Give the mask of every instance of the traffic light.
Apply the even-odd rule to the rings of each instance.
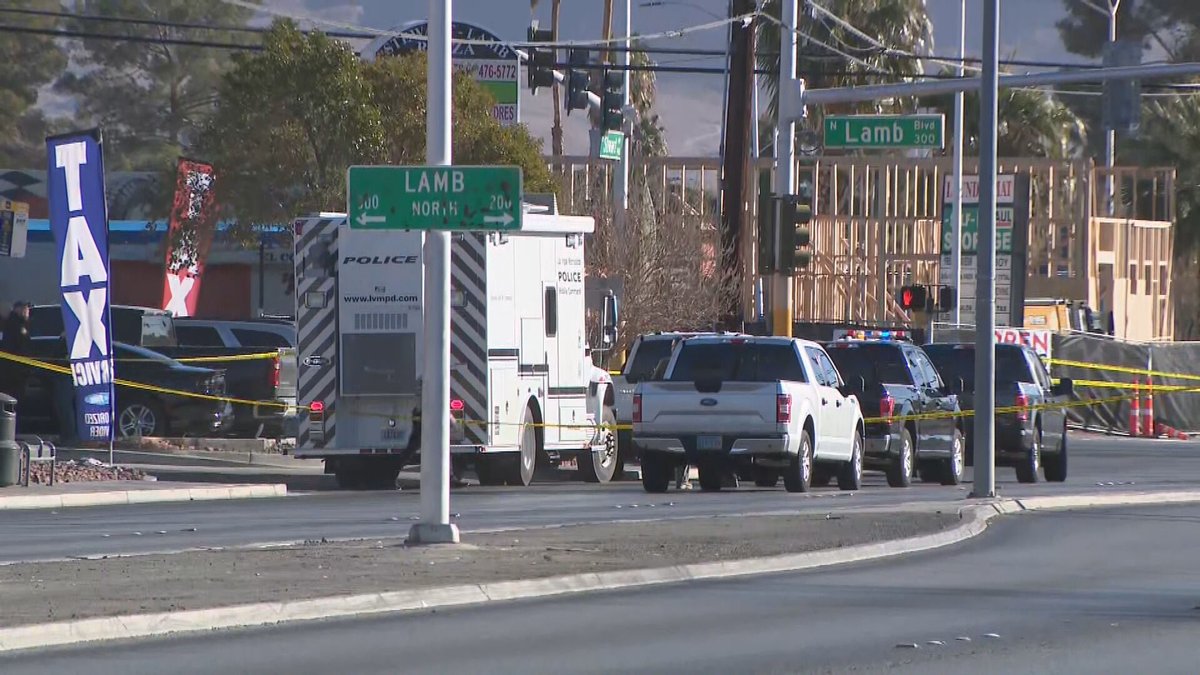
[[[603,76],[602,111],[602,128],[607,131],[622,131],[624,121],[624,74],[618,71],[605,70]]]
[[[806,268],[811,264],[812,258],[810,223],[812,219],[812,183],[804,182],[800,186],[797,194],[784,196],[780,200],[779,216],[781,273],[789,273]]]
[[[564,106],[569,116],[571,110],[586,110],[588,106],[588,94],[591,88],[591,75],[587,68],[590,60],[590,51],[585,49],[571,49],[569,53],[569,67],[566,74],[567,94],[564,100]]]
[[[941,286],[938,290],[938,298],[937,302],[938,310],[942,312],[948,312],[954,310],[956,302],[956,289],[951,286]]]
[[[537,89],[541,87],[552,87],[555,83],[553,68],[557,60],[555,48],[548,48],[530,47],[527,63],[527,83],[532,93],[536,93]],[[528,31],[528,42],[533,43],[548,43],[553,42],[554,38],[553,32],[549,30],[540,30],[535,20]]]
[[[775,201],[775,195],[769,191],[760,189],[758,197],[757,247],[758,272],[763,275],[772,274],[776,271],[775,250],[775,228],[777,215]]]
[[[910,285],[902,287],[897,295],[897,300],[903,310],[910,311],[925,311],[927,306],[928,298],[927,287],[920,285]]]

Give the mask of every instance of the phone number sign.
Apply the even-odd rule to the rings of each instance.
[[[518,55],[507,43],[489,30],[468,23],[452,22],[452,59],[454,70],[467,73],[494,97],[493,117],[505,127],[519,123],[519,94],[520,64]],[[427,22],[415,21],[396,28],[393,35],[375,40],[361,53],[368,61],[376,58],[427,50]]]

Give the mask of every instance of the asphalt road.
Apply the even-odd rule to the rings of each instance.
[[[942,672],[965,673],[1195,673],[1200,593],[1200,506],[1029,514],[1006,517],[977,539],[936,552],[822,571],[670,586],[351,621],[327,622],[22,655],[0,663],[5,674],[81,672],[91,673],[367,673],[425,672],[448,673],[680,673]]]
[[[380,493],[342,492],[303,495],[286,499],[184,503],[0,512],[0,563],[92,556],[176,551],[191,548],[241,546],[261,543],[329,539],[403,537],[420,511],[417,491]],[[888,489],[881,474],[870,473],[864,489],[851,495],[830,487],[805,495],[788,494],[780,487],[768,490],[745,488],[713,494],[690,491],[648,496],[635,481],[598,486],[573,483],[536,484],[529,489],[469,487],[452,492],[451,510],[463,531],[654,518],[674,518],[741,513],[821,511],[959,499],[967,495],[969,486],[954,488],[916,483],[909,489]],[[1000,469],[998,484],[1003,496],[1023,496],[1103,490],[1200,487],[1200,443],[1073,437],[1070,476],[1065,484],[1018,485],[1011,469]]]

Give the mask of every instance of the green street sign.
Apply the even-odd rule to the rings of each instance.
[[[351,229],[408,230],[519,230],[522,224],[522,168],[513,166],[351,166],[348,171],[348,212]]]
[[[623,148],[625,140],[625,136],[622,132],[616,131],[608,131],[600,138],[599,153],[600,159],[615,160],[620,160],[622,155]]]
[[[833,115],[825,117],[823,143],[825,148],[864,149],[889,149],[944,148],[944,116],[940,114],[917,114],[913,115]]]

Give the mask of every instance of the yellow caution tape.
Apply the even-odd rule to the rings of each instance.
[[[995,415],[1007,415],[1049,409],[1065,409],[1117,403],[1141,397],[1149,394],[1200,393],[1200,386],[1192,387],[1174,385],[1136,386],[1131,384],[1086,380],[1077,380],[1075,385],[1085,387],[1124,389],[1135,389],[1134,393],[1064,402],[1052,402],[1022,406],[1001,406],[996,408]],[[135,389],[174,396],[235,404],[289,409],[294,408],[302,412],[310,412],[309,406],[300,404],[293,405],[276,401],[259,401],[169,389],[153,385],[121,379],[114,379],[114,384]],[[961,410],[901,415],[864,417],[864,424],[890,423],[912,421],[967,418],[976,416],[974,410]],[[67,367],[1,351],[0,358],[33,367],[68,375],[72,372]],[[614,425],[531,423],[526,425],[538,428],[632,430],[632,424],[618,424]],[[519,422],[490,422],[485,420],[453,419],[456,423],[475,426],[527,426]],[[420,415],[398,415],[370,414],[371,417],[401,421],[420,421]],[[1098,370],[1114,367],[1060,360],[1058,365],[1069,365],[1073,367],[1091,367]],[[1155,373],[1156,376],[1200,380],[1200,376]],[[1154,371],[1138,371],[1145,375]],[[1121,372],[1138,370],[1125,368]]]
[[[1194,381],[1200,381],[1200,375],[1173,373],[1121,366],[1115,366],[1060,359],[1049,359],[1050,364],[1059,366],[1121,373],[1135,375]]]

